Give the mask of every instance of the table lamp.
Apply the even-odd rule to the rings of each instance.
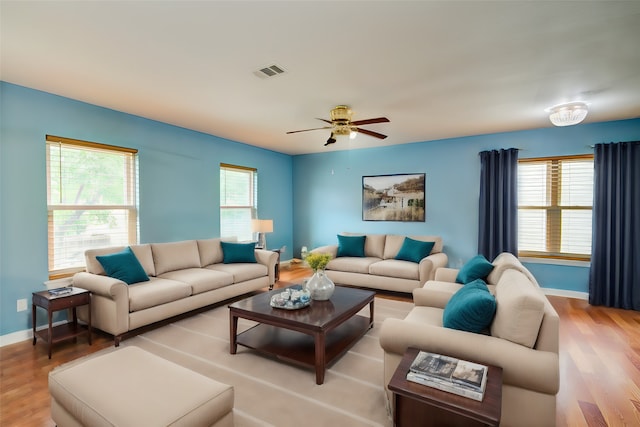
[[[256,247],[258,248],[267,249],[266,242],[266,233],[273,232],[273,220],[267,220],[253,219],[251,224],[252,226],[252,231],[258,233],[258,243]]]

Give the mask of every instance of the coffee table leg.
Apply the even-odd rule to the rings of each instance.
[[[237,350],[237,335],[238,317],[234,316],[230,311],[230,354],[236,354]]]
[[[316,333],[314,337],[315,345],[315,357],[316,379],[316,384],[320,385],[323,384],[324,380],[326,364],[326,358],[325,337],[324,333]]]
[[[373,299],[369,305],[370,311],[369,325],[369,328],[372,328],[374,323],[374,301]]]

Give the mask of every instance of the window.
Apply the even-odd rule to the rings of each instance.
[[[253,235],[251,229],[251,219],[256,217],[257,205],[257,170],[253,168],[224,164],[220,164],[220,221],[221,237],[236,237],[240,241],[249,241],[253,240]]]
[[[94,143],[47,135],[46,140],[49,274],[51,278],[60,277],[82,270],[85,265],[84,254],[85,250],[98,247],[137,244],[138,226],[137,199],[137,150]]]
[[[541,257],[586,260],[590,260],[591,246],[593,175],[593,155],[574,156],[519,160],[518,171],[518,236],[519,256]]]

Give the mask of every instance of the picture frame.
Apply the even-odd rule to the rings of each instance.
[[[426,216],[425,183],[426,179],[426,173],[413,173],[411,174],[398,174],[367,176],[362,176],[362,217],[364,221],[390,221],[413,222],[425,222]]]

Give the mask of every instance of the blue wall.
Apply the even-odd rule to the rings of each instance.
[[[49,134],[139,149],[140,195],[140,242],[156,242],[219,236],[219,162],[257,167],[259,172],[259,209],[261,218],[273,218],[275,232],[268,235],[269,247],[288,246],[284,259],[298,256],[302,244],[310,248],[336,242],[336,234],[342,231],[408,234],[435,234],[442,235],[451,266],[459,266],[477,252],[479,179],[480,167],[478,153],[483,150],[515,147],[521,149],[520,158],[590,153],[593,143],[640,140],[640,119],[477,136],[378,148],[341,151],[293,157],[22,87],[0,81],[0,336],[30,329],[30,311],[16,313],[16,299],[26,298],[30,302],[32,292],[44,289],[42,284],[47,278],[47,224],[45,166],[45,135]],[[361,205],[362,176],[369,175],[426,172],[426,219],[425,223],[362,222]],[[582,292],[588,290],[588,268],[540,264],[527,264],[542,285],[551,288]]]
[[[640,119],[622,121],[588,124],[562,128],[550,128],[423,142],[405,145],[297,156],[293,163],[294,195],[294,250],[297,255],[303,245],[312,248],[337,242],[336,234],[343,231],[426,235],[433,234],[442,236],[450,267],[458,267],[477,253],[480,162],[478,153],[484,150],[516,147],[520,149],[519,158],[525,158],[593,153],[592,147],[595,143],[640,140]],[[362,176],[426,172],[426,222],[416,223],[363,221],[361,207]],[[588,267],[526,263],[543,287],[580,292],[588,292]],[[349,144],[345,138],[337,144]]]
[[[0,335],[31,328],[30,311],[16,312],[16,300],[26,298],[30,304],[32,292],[44,289],[43,282],[48,279],[47,254],[47,227],[45,141],[46,134],[139,149],[140,242],[160,242],[219,236],[219,166],[220,162],[256,167],[259,175],[258,205],[261,218],[274,218],[274,233],[268,235],[270,247],[292,246],[292,156],[262,149],[41,92],[0,81],[0,314]],[[46,322],[43,315],[37,323]]]

